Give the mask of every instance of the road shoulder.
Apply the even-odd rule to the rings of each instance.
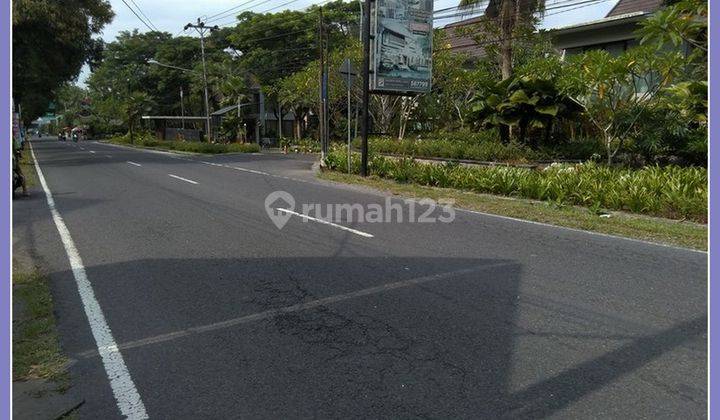
[[[32,239],[27,237],[30,233],[24,229],[13,229],[12,314],[13,334],[12,338],[13,356],[13,418],[42,418],[51,419],[65,417],[80,406],[84,401],[77,391],[72,387],[68,370],[69,360],[63,353],[58,335],[54,303],[50,288],[50,279],[31,247]],[[36,177],[29,151],[25,151],[21,162],[23,171],[27,178],[30,198],[18,197],[17,200],[30,200],[34,197],[41,197],[43,193],[37,186]],[[14,218],[23,218],[22,212],[15,212]]]

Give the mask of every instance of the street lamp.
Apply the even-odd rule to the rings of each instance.
[[[147,64],[152,64],[164,67],[175,69],[180,71],[189,72],[194,72],[193,70],[180,67],[162,63],[154,59],[151,59],[147,60]]]

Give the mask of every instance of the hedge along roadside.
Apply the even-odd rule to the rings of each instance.
[[[430,186],[453,188],[470,191],[554,202],[558,204],[582,205],[596,210],[603,209],[617,210],[675,219],[688,219],[696,222],[707,223],[707,172],[706,168],[669,166],[664,167],[650,166],[637,170],[613,168],[592,163],[569,165],[552,165],[542,170],[507,167],[465,167],[455,163],[427,164],[417,162],[410,158],[398,159],[372,155],[368,166],[372,175],[397,181]],[[334,148],[325,159],[325,165],[331,170],[347,172],[347,151]],[[360,155],[354,153],[352,157],[352,173],[359,173]]]
[[[158,140],[150,136],[143,136],[137,135],[133,143],[131,143],[128,136],[124,136],[114,137],[109,140],[111,143],[152,148],[198,153],[216,154],[223,153],[251,153],[260,152],[260,146],[255,143],[229,143],[225,144],[219,143],[215,144],[211,143],[187,141],[164,141]]]
[[[570,141],[549,147],[541,147],[534,149],[524,145],[514,143],[504,144],[490,135],[476,135],[456,133],[448,135],[438,134],[426,138],[397,140],[389,137],[375,137],[370,139],[370,148],[375,152],[381,154],[404,155],[413,157],[442,158],[510,163],[528,163],[540,161],[561,160],[586,160],[601,156],[604,152],[600,142],[593,140]],[[354,143],[354,148],[359,149],[360,144],[358,139]]]

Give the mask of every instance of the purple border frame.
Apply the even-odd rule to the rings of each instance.
[[[715,127],[720,118],[720,89],[716,86],[720,81],[720,69],[718,65],[718,52],[720,48],[711,41],[720,39],[720,7],[717,0],[709,1],[710,13],[709,19],[710,29],[709,71],[710,93],[710,106],[709,125],[710,129],[709,152],[709,169],[710,191],[709,224],[710,244],[720,243],[720,225],[712,222],[712,216],[720,206],[720,189],[717,184],[720,177],[720,168],[718,164],[720,157],[720,147],[718,143],[720,139],[720,128]],[[709,398],[708,402],[709,416],[712,420],[720,419],[720,413],[716,407],[716,403],[720,398],[720,377],[715,368],[717,363],[715,354],[720,346],[720,338],[709,328],[708,332],[709,336]],[[720,311],[717,306],[710,303],[720,301],[720,281],[717,269],[713,270],[717,252],[710,246],[708,260],[711,269],[709,273],[709,326],[716,325],[720,320]]]
[[[0,129],[8,135],[5,140],[6,148],[5,157],[0,160],[0,183],[5,199],[0,201],[0,216],[3,220],[0,224],[0,237],[5,238],[0,244],[1,255],[0,260],[0,266],[6,280],[0,293],[0,307],[2,311],[0,318],[0,375],[0,419],[11,419],[11,338],[10,334],[11,320],[11,306],[10,302],[11,290],[11,263],[10,246],[11,238],[10,233],[11,219],[10,212],[11,198],[10,182],[12,144],[11,137],[7,134],[11,133],[10,77],[11,55],[10,39],[11,23],[11,0],[2,0],[2,11],[0,11],[1,20],[4,24],[0,26],[0,39],[2,43],[2,66],[0,70],[0,92],[5,92],[0,100],[0,108],[5,116],[1,118]]]
[[[0,326],[0,386],[0,419],[11,419],[11,338],[10,334],[11,318],[11,265],[10,242],[11,210],[10,171],[11,149],[6,149],[5,158],[0,159],[0,184],[6,198],[0,201],[0,236],[8,240],[0,242],[0,266],[7,282],[0,292],[0,307],[2,311]],[[717,2],[709,1],[710,11],[710,104],[709,179],[713,181],[710,184],[710,243],[720,243],[720,225],[711,221],[715,209],[720,208],[720,190],[716,180],[720,179],[720,145],[720,128],[715,128],[714,122],[720,121],[720,106],[712,106],[720,103],[720,87],[715,87],[715,83],[720,82],[720,69],[717,57],[720,47],[714,46],[712,40],[720,40],[720,7]],[[6,24],[0,26],[0,39],[2,43],[2,55],[4,59],[0,71],[0,92],[5,92],[0,100],[0,106],[5,116],[0,121],[0,129],[8,135],[11,131],[10,79],[11,53],[11,7],[10,0],[2,0],[3,6],[0,12],[0,20]],[[710,342],[709,361],[709,413],[711,420],[720,419],[720,414],[713,403],[720,399],[720,375],[710,373],[715,371],[714,350],[720,346],[720,337],[709,330]],[[711,269],[709,281],[709,302],[720,300],[719,274]],[[710,305],[709,321],[710,325],[720,322],[720,309]],[[714,261],[715,252],[710,249],[709,262],[711,266]],[[11,148],[12,144],[6,137],[6,147]]]

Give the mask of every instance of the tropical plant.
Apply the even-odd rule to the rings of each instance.
[[[708,0],[681,0],[679,1],[670,1],[668,7],[662,9],[641,23],[640,35],[642,44],[652,44],[660,48],[670,44],[676,47],[686,44],[703,55],[708,52]]]
[[[562,90],[577,99],[585,108],[584,114],[593,125],[600,136],[605,149],[608,164],[612,164],[615,157],[635,130],[639,127],[638,122],[642,116],[655,102],[658,92],[669,86],[682,69],[683,57],[679,52],[657,53],[654,49],[645,47],[635,47],[618,56],[613,56],[606,51],[596,50],[571,58],[564,70],[566,75],[560,81]]]
[[[370,159],[370,169],[374,175],[399,181],[431,186],[461,189],[477,192],[520,197],[561,204],[579,205],[597,209],[623,210],[632,212],[674,218],[688,218],[701,223],[707,220],[708,177],[706,168],[669,166],[650,166],[637,170],[616,168],[592,163],[571,165],[565,164],[555,164],[540,170],[499,166],[463,166],[455,164],[430,164],[420,163],[410,158],[392,158],[374,155]],[[344,149],[336,148],[329,153],[325,160],[326,168],[347,173],[347,155]],[[359,167],[359,156],[356,152],[351,158],[352,171],[356,173]]]
[[[510,126],[518,128],[518,139],[520,143],[525,143],[529,128],[543,128],[545,141],[548,144],[553,124],[557,119],[564,119],[573,117],[582,111],[582,106],[573,99],[559,92],[552,82],[528,77],[501,80],[494,88],[494,93],[482,98],[477,98],[473,109],[480,124],[485,127]],[[537,146],[537,140],[534,136],[530,142],[532,146]]]
[[[128,129],[130,143],[134,143],[134,138],[135,130],[139,122],[142,115],[150,110],[154,104],[154,102],[148,94],[144,92],[137,91],[131,93],[126,99],[123,105],[123,109],[125,113]]]

